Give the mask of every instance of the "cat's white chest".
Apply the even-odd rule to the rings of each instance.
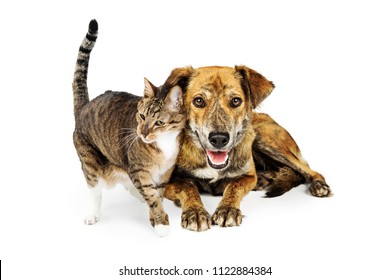
[[[152,172],[151,172],[153,180],[157,185],[163,183],[161,178],[166,178],[165,175],[175,164],[179,151],[179,144],[177,138],[180,132],[166,132],[161,134],[156,141],[156,143],[161,152],[161,157],[158,164],[157,164]]]
[[[180,132],[179,131],[176,131],[172,132],[165,132],[160,135],[159,136],[156,141],[156,144],[163,154],[164,158],[164,160],[168,161],[174,158],[176,160],[179,150],[179,146],[177,142],[177,138]]]

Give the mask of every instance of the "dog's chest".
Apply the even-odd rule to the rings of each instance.
[[[213,168],[208,165],[206,166],[208,167],[194,169],[191,174],[198,178],[208,180],[210,184],[214,183],[221,179],[228,178],[235,178],[247,173],[250,169],[251,165],[250,162],[246,162],[244,166],[232,168],[230,168],[222,170],[218,170]]]
[[[197,178],[211,180],[210,182],[214,182],[220,179],[220,173],[215,169],[207,165],[207,167],[203,168],[199,168],[192,171],[193,175],[197,177]]]

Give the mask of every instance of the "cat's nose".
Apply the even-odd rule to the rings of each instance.
[[[148,125],[144,125],[142,129],[141,133],[144,138],[146,138],[149,133],[149,129]]]

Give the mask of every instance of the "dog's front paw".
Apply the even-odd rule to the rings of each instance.
[[[206,210],[197,208],[190,208],[182,213],[181,224],[183,228],[193,231],[204,231],[210,228],[211,226],[211,219],[209,214]]]
[[[321,181],[315,181],[310,185],[309,189],[310,193],[314,196],[319,197],[329,197],[333,195],[333,194],[330,188],[325,182]]]
[[[240,209],[228,206],[221,206],[216,209],[216,210],[212,217],[213,224],[220,225],[218,226],[224,227],[239,226],[242,222],[242,215]]]

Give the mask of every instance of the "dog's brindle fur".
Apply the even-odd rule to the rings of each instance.
[[[260,113],[254,113],[252,121],[252,125],[256,133],[256,138],[253,145],[253,154],[258,176],[258,181],[256,189],[268,189],[267,196],[270,197],[280,196],[294,187],[304,183],[309,185],[309,190],[312,195],[318,197],[328,197],[333,195],[323,176],[317,172],[312,170],[302,156],[299,148],[294,140],[288,132],[274,121],[269,115]]]
[[[272,83],[255,71],[245,66],[227,67],[214,66],[198,68],[187,67],[174,69],[164,84],[167,89],[179,84],[184,92],[184,104],[188,117],[187,125],[184,131],[184,139],[174,173],[165,190],[165,197],[181,205],[183,211],[181,225],[187,229],[197,231],[207,230],[212,223],[224,227],[241,225],[242,219],[240,204],[243,197],[251,190],[266,188],[268,196],[277,196],[302,183],[311,183],[310,192],[315,196],[330,196],[331,192],[323,177],[315,171],[311,170],[300,154],[299,148],[288,132],[281,127],[266,114],[255,113],[254,109],[270,94],[274,87]],[[214,214],[210,217],[201,200],[199,190],[223,196]],[[210,157],[209,153],[215,155]]]

